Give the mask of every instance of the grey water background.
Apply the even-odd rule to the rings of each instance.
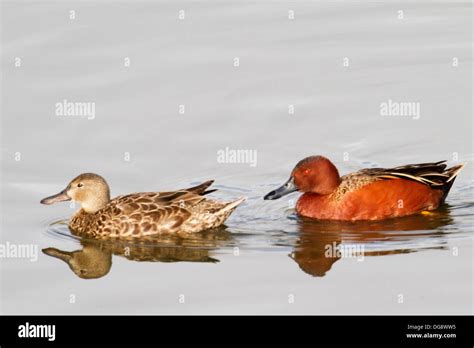
[[[38,200],[64,188],[68,181],[81,172],[96,172],[108,179],[113,195],[142,191],[179,189],[212,178],[220,190],[211,196],[228,200],[244,195],[249,199],[228,219],[227,229],[214,239],[184,242],[193,251],[183,256],[183,246],[167,241],[154,261],[135,261],[114,254],[109,272],[98,279],[81,279],[63,262],[39,252],[37,262],[19,258],[1,258],[1,314],[72,314],[107,313],[156,314],[276,313],[293,314],[468,314],[473,312],[472,4],[468,2],[270,1],[109,1],[59,2],[2,1],[1,214],[1,241],[69,251],[82,249],[79,241],[69,236],[67,227],[50,223],[68,217],[75,210],[66,203],[45,207]],[[444,208],[432,215],[365,225],[307,222],[296,217],[292,208],[298,194],[273,202],[262,201],[263,195],[284,181],[298,159],[320,153],[332,159],[343,174],[369,166],[389,166],[446,159],[452,164],[466,162],[467,166],[457,179]],[[421,103],[421,118],[380,116],[380,104],[389,100]],[[96,117],[55,116],[55,104],[63,101],[96,102]],[[217,151],[227,148],[257,150],[257,166],[217,162]],[[329,261],[322,256],[326,244],[365,246],[365,259],[342,258]],[[124,57],[130,57],[130,67],[124,67]],[[69,18],[71,9],[77,12],[74,21]],[[294,11],[294,20],[288,19],[288,10]],[[21,67],[15,67],[15,58],[21,58]],[[185,114],[179,114],[179,105],[185,105]],[[294,105],[294,114],[288,113],[288,105]],[[234,68],[234,57],[238,57],[240,65]],[[453,66],[453,56],[458,58],[459,66]],[[185,20],[177,18],[184,8]],[[343,66],[344,57],[349,58],[349,66]],[[123,160],[127,151],[131,161]]]

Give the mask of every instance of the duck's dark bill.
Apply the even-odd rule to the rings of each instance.
[[[297,191],[297,187],[294,183],[293,177],[291,177],[286,183],[277,189],[268,193],[268,194],[264,196],[264,200],[274,200],[282,197],[283,196],[293,192]]]
[[[40,203],[43,204],[49,205],[54,203],[64,201],[68,201],[72,199],[67,195],[66,190],[64,190],[59,193],[42,199]]]

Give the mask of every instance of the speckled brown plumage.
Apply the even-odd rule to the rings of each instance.
[[[69,226],[74,233],[95,238],[146,239],[153,239],[154,236],[166,234],[177,234],[184,235],[218,227],[224,222],[239,204],[243,202],[244,197],[232,202],[222,202],[209,199],[203,196],[216,190],[206,190],[214,181],[208,181],[192,188],[168,192],[146,192],[123,195],[110,200],[108,186],[104,179],[97,175],[87,173],[77,177],[61,193],[41,200],[45,204],[51,204],[57,201],[72,199],[80,202],[82,207],[71,219]]]

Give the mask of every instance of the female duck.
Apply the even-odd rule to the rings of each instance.
[[[365,169],[340,177],[337,169],[328,159],[322,156],[311,156],[300,161],[292,171],[290,179],[281,187],[267,194],[263,199],[270,200],[277,199],[291,192],[300,191],[304,193],[297,202],[296,211],[300,215],[316,219],[345,220],[376,220],[409,215],[424,211],[437,209],[444,201],[456,177],[464,165],[459,165],[446,169],[445,161],[429,163],[406,165],[388,169],[376,168]]]
[[[69,222],[70,229],[77,234],[81,234],[96,238],[146,239],[160,234],[171,233],[185,234],[198,232],[217,227],[223,224],[236,207],[246,199],[242,198],[232,202],[221,202],[208,199],[203,196],[216,190],[206,190],[214,181],[207,181],[197,186],[182,190],[167,192],[146,192],[129,194],[110,199],[110,191],[107,183],[100,175],[89,173],[84,173],[72,180],[64,190],[57,194],[46,198],[41,201],[42,204],[52,204],[57,202],[73,200],[81,204],[81,208]]]

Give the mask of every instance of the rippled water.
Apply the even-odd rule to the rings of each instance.
[[[197,313],[384,314],[472,313],[474,196],[472,133],[471,31],[470,2],[404,3],[405,20],[396,19],[401,5],[394,2],[246,2],[169,2],[165,1],[61,3],[2,2],[3,58],[2,122],[1,237],[3,243],[38,246],[38,260],[11,257],[1,259],[1,313]],[[468,163],[457,179],[444,206],[433,213],[383,221],[348,223],[315,221],[299,218],[293,209],[298,193],[273,201],[263,201],[262,196],[284,182],[298,159],[315,154],[327,155],[344,174],[366,167],[386,167],[447,159],[449,164]],[[43,207],[38,200],[64,188],[68,181],[81,172],[96,172],[107,178],[114,196],[131,192],[175,190],[215,178],[213,198],[229,200],[245,195],[248,199],[230,216],[225,228],[195,235],[187,239],[166,237],[147,244],[88,240],[73,236],[65,223],[76,208],[66,203]],[[389,99],[421,102],[421,119],[380,117],[379,104]],[[97,102],[96,119],[57,117],[53,106],[64,99]],[[225,148],[257,150],[257,166],[217,162],[216,152]],[[186,8],[186,21],[176,19],[180,8]],[[131,67],[123,68],[123,57],[131,57]],[[288,9],[295,10],[295,20],[288,22]],[[76,21],[69,20],[69,10],[76,9]],[[15,56],[22,58],[22,67],[14,67]],[[342,67],[343,57],[350,57],[350,67]],[[233,67],[234,57],[240,57],[240,67]],[[452,67],[452,57],[458,57],[459,67]],[[295,114],[287,113],[290,104],[295,106]],[[185,105],[186,113],[179,114],[179,105]]]
[[[472,195],[472,187],[466,186],[455,191],[457,199],[435,211],[406,217],[379,221],[344,222],[326,221],[318,221],[297,216],[293,209],[283,204],[294,205],[293,200],[278,204],[263,202],[261,196],[249,197],[248,203],[237,212],[229,225],[219,229],[196,234],[183,238],[172,236],[157,237],[154,241],[141,242],[133,241],[101,241],[75,236],[67,226],[68,218],[49,223],[46,227],[47,234],[54,238],[74,240],[81,244],[78,254],[85,255],[92,249],[101,251],[107,255],[121,256],[133,261],[164,262],[219,262],[218,258],[211,257],[212,254],[227,253],[240,254],[240,250],[263,252],[270,251],[289,252],[289,256],[296,262],[302,271],[316,277],[325,276],[335,262],[344,257],[353,257],[361,261],[366,257],[402,254],[430,250],[439,250],[452,251],[452,245],[472,238],[472,227],[474,220],[472,213],[474,203],[463,201]],[[102,276],[106,274],[81,275],[82,267],[93,261],[97,254],[93,253],[91,259],[84,257],[85,264],[76,264],[71,268],[85,278]],[[71,264],[75,259],[69,259],[70,253],[62,254],[58,251],[49,252],[44,248],[45,253],[59,258]],[[225,195],[232,197],[234,193],[242,190],[235,190]],[[335,251],[339,250],[340,254],[328,254],[331,250]],[[106,262],[111,263],[108,257]]]

